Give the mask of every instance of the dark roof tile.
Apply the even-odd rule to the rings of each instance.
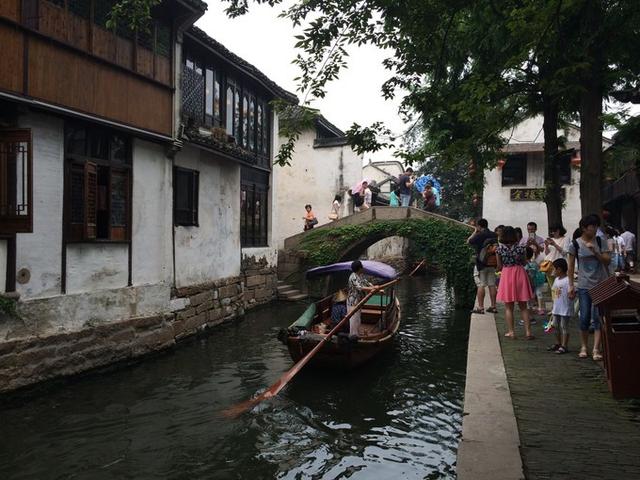
[[[286,90],[278,85],[270,79],[256,67],[240,57],[233,53],[220,43],[206,34],[207,33],[195,26],[192,26],[187,33],[199,40],[237,68],[252,76],[269,91],[276,96],[292,103],[298,104],[298,99],[296,95]]]

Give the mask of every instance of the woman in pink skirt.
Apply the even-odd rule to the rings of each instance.
[[[528,276],[524,268],[526,261],[526,247],[518,245],[516,233],[514,227],[505,227],[501,238],[501,242],[496,251],[497,257],[497,270],[502,270],[497,295],[497,300],[505,304],[505,314],[507,325],[506,337],[515,338],[514,325],[514,306],[517,301],[524,322],[526,339],[530,340],[534,338],[531,332],[530,320],[527,302],[534,297]]]

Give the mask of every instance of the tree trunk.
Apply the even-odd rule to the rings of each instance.
[[[585,83],[585,91],[581,94],[580,105],[580,118],[581,172],[580,185],[581,211],[583,216],[593,213],[599,214],[602,207],[603,164],[602,145],[602,103],[603,99],[602,88],[599,81],[592,80]]]
[[[562,190],[560,182],[559,161],[558,154],[559,146],[557,133],[559,110],[557,101],[551,98],[547,95],[543,94],[543,108],[544,156],[545,200],[547,208],[547,215],[549,228],[555,225],[562,225],[562,206],[563,202],[561,194]]]
[[[599,214],[602,207],[603,163],[602,146],[602,108],[604,88],[602,73],[606,66],[599,36],[602,32],[602,21],[604,13],[601,2],[597,0],[586,0],[581,22],[583,31],[589,34],[590,41],[584,45],[584,57],[589,66],[588,71],[582,77],[582,91],[580,95],[580,119],[581,175],[580,184],[581,212],[583,216],[593,213]]]

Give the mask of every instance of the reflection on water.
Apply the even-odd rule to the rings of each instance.
[[[10,398],[0,409],[0,479],[130,479],[156,478],[187,479],[392,479],[454,478],[456,453],[461,425],[468,326],[468,314],[453,311],[443,279],[406,279],[399,285],[403,322],[395,348],[363,369],[350,372],[304,371],[275,399],[232,421],[221,416],[220,411],[274,382],[292,363],[284,346],[276,340],[276,332],[300,314],[305,306],[280,304],[249,313],[241,323],[223,328],[214,335],[192,341],[170,353],[117,372],[85,378],[71,384],[52,388],[47,394],[34,399]]]

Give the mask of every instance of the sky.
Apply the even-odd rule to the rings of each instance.
[[[224,9],[228,4],[215,0],[206,0],[209,9],[196,25],[233,52],[255,66],[280,86],[295,94],[302,100],[303,95],[298,91],[295,79],[299,74],[298,66],[291,64],[296,55],[294,31],[289,20],[277,18],[282,8],[251,4],[248,14],[232,20],[225,15]],[[380,88],[390,74],[380,63],[389,54],[370,45],[351,49],[348,68],[342,71],[338,79],[328,85],[326,98],[316,100],[311,106],[319,109],[329,121],[345,132],[354,122],[366,127],[376,121],[384,121],[396,136],[406,129],[398,114],[399,98],[389,102],[382,98]],[[371,158],[375,161],[390,160],[392,152],[388,150],[365,155],[365,163]]]
[[[298,67],[291,63],[297,52],[294,46],[296,33],[288,19],[277,18],[283,6],[272,7],[250,3],[249,14],[231,20],[224,12],[227,3],[217,0],[206,0],[208,7],[207,13],[195,24],[209,35],[224,45],[230,50],[255,66],[283,88],[294,93],[302,100],[303,96],[297,89],[295,78],[299,75]],[[391,73],[383,68],[381,61],[390,54],[372,46],[351,47],[348,68],[342,71],[338,79],[328,85],[326,97],[315,101],[311,106],[319,109],[328,120],[345,132],[354,122],[365,127],[377,121],[383,121],[395,136],[402,134],[406,127],[398,114],[399,98],[389,101],[383,99],[379,89]],[[385,150],[364,155],[365,165],[371,159],[375,161],[393,160],[392,151]],[[640,106],[627,106],[613,102],[605,104],[605,109],[616,111],[626,107],[635,115],[640,114]],[[615,130],[607,130],[604,134],[610,137],[615,134]],[[283,5],[291,4],[294,0],[284,0]]]

